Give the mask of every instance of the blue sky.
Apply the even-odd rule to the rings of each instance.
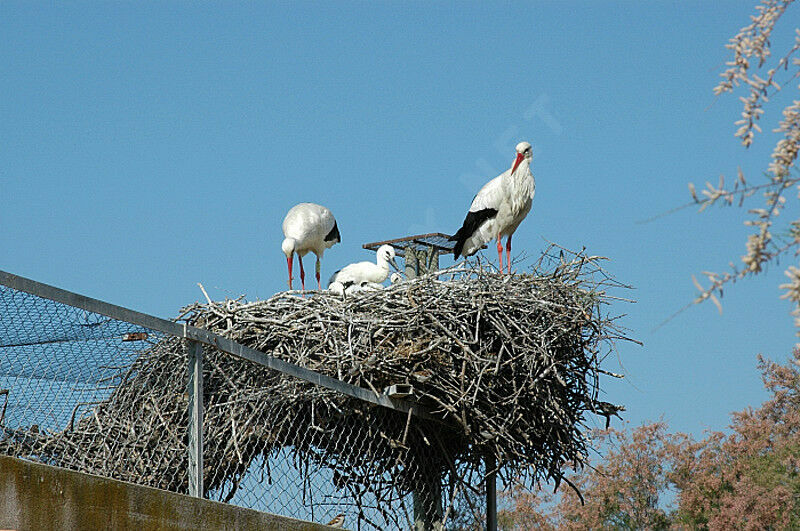
[[[294,204],[307,200],[328,205],[338,219],[343,241],[324,256],[323,277],[351,261],[371,258],[362,243],[423,232],[457,230],[477,188],[511,164],[518,140],[532,142],[537,192],[532,212],[516,233],[514,251],[537,255],[549,241],[609,257],[608,269],[621,281],[633,285],[636,304],[610,307],[643,345],[621,344],[606,368],[627,373],[627,381],[606,383],[607,400],[625,404],[632,424],[664,417],[673,429],[695,433],[727,426],[730,413],[765,399],[756,367],[756,353],[784,361],[795,340],[788,304],[780,299],[781,268],[725,291],[723,316],[711,305],[691,308],[655,331],[658,324],[695,297],[690,275],[724,268],[743,253],[746,232],[739,209],[715,209],[699,215],[690,208],[649,223],[639,222],[688,201],[687,184],[736,175],[737,165],[755,182],[767,164],[775,136],[767,133],[747,151],[732,137],[740,109],[736,96],[716,100],[711,92],[727,57],[724,45],[753,13],[752,2],[727,2],[724,8],[708,2],[435,3],[99,2],[0,2],[0,195],[0,269],[163,317],[202,297],[196,283],[201,281],[214,297],[267,298],[286,286],[285,260],[280,249],[282,216]],[[779,47],[793,31],[789,12],[773,42]],[[780,97],[763,127],[771,131],[779,115]]]

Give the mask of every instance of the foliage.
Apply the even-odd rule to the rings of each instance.
[[[717,296],[722,296],[724,286],[744,277],[762,272],[767,264],[777,262],[781,256],[800,252],[800,219],[790,220],[782,226],[776,225],[778,216],[785,208],[789,191],[800,183],[796,164],[800,145],[800,100],[795,100],[783,109],[783,117],[773,131],[781,135],[775,145],[766,174],[766,182],[754,184],[748,182],[740,169],[733,186],[726,186],[724,177],[720,177],[718,186],[707,182],[699,197],[693,184],[688,185],[694,201],[701,205],[701,211],[713,204],[732,205],[735,201],[741,207],[745,199],[759,192],[763,194],[764,202],[762,207],[748,210],[751,217],[744,222],[753,229],[746,242],[746,252],[742,259],[742,267],[731,263],[731,270],[725,273],[703,272],[710,283],[706,288],[695,280],[700,293],[695,302],[711,300],[720,307]],[[777,24],[794,0],[762,0],[749,24],[726,44],[732,55],[721,75],[723,79],[713,90],[716,95],[744,92],[740,97],[743,107],[741,118],[734,123],[738,128],[734,134],[746,148],[752,144],[756,134],[762,131],[760,124],[767,104],[774,94],[800,77],[800,60],[795,56],[800,47],[800,29],[796,29],[794,43],[776,62],[772,56],[770,39]],[[783,297],[794,303],[795,324],[800,328],[800,269],[790,265],[785,271],[790,281],[780,287],[786,291]]]
[[[744,529],[794,529],[800,527],[800,373],[795,365],[782,366],[759,358],[765,386],[773,397],[758,409],[749,408],[733,415],[730,435],[712,433],[684,456],[687,476],[681,486],[679,520],[690,526],[707,526],[713,529],[735,528]],[[796,350],[794,363],[800,363],[800,351]]]
[[[503,512],[505,529],[530,529],[535,528],[558,529],[668,529],[672,521],[671,513],[665,508],[664,495],[675,485],[675,477],[682,473],[674,468],[682,462],[680,455],[686,451],[690,441],[686,435],[667,433],[666,424],[659,422],[641,426],[631,431],[606,430],[597,433],[598,444],[608,449],[605,458],[588,473],[571,478],[586,498],[583,505],[573,491],[560,489],[556,495],[550,495],[544,491],[530,492],[520,485],[515,486],[507,495],[511,501],[511,507]]]
[[[571,489],[560,489],[554,496],[542,490],[531,491],[518,484],[504,494],[507,506],[500,518],[503,529],[720,529],[800,529],[800,368],[800,350],[796,350],[792,363],[781,365],[761,359],[759,363],[765,385],[772,397],[757,409],[749,409],[733,414],[730,433],[711,432],[699,442],[682,433],[670,434],[663,422],[647,424],[631,430],[607,430],[597,434],[607,450],[605,458],[588,471],[571,479],[583,492],[587,504],[582,505]]]

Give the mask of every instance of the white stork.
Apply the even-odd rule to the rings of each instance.
[[[366,292],[379,291],[384,289],[383,284],[366,281],[352,284],[348,283],[347,288],[342,282],[334,281],[329,284],[328,290],[339,295],[346,296],[361,292]]]
[[[509,275],[511,271],[510,255],[512,235],[530,210],[535,191],[535,182],[530,170],[530,164],[532,157],[532,148],[528,142],[520,142],[516,147],[516,158],[511,168],[484,185],[474,198],[469,211],[462,226],[450,240],[455,241],[454,254],[455,258],[472,255],[494,238],[497,238],[497,246],[500,269],[503,273],[503,265],[501,236],[507,236],[506,247],[506,255]]]
[[[292,266],[294,253],[298,256],[302,289],[305,289],[304,282],[305,276],[302,259],[308,252],[313,252],[316,256],[316,277],[320,290],[320,261],[326,249],[341,241],[340,235],[336,221],[330,210],[323,206],[311,203],[300,203],[289,210],[283,222],[283,231],[285,238],[282,243],[282,249],[287,258],[289,290],[292,290]]]
[[[335,280],[330,283],[328,289],[332,292],[344,297],[355,293],[367,291],[378,291],[384,289],[383,285],[379,283],[364,281],[359,284],[350,284],[345,288],[344,284]],[[392,285],[402,280],[402,275],[397,272],[393,272],[389,278]]]
[[[377,250],[375,263],[366,261],[351,264],[346,266],[332,275],[329,281],[329,287],[333,286],[335,290],[339,288],[333,284],[340,284],[344,290],[355,285],[360,287],[363,283],[372,283],[379,284],[385,281],[389,274],[389,265],[391,264],[395,269],[400,270],[394,259],[396,254],[393,248],[389,245],[382,245]]]

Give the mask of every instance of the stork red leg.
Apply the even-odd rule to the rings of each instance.
[[[498,233],[497,240],[497,247],[499,262],[499,269],[502,274],[503,271],[503,262],[502,253],[503,249],[501,241],[501,237]]]
[[[320,261],[318,256],[317,255],[316,264],[316,278],[318,285],[318,290],[321,290],[320,275]]]
[[[291,255],[287,257],[288,274],[289,276],[288,280],[289,290],[292,290],[292,281],[293,279],[292,274],[293,260],[293,256]]]
[[[298,254],[298,258],[300,269],[301,285],[303,290],[305,290],[304,283],[305,275],[303,265],[302,258],[303,257]]]
[[[511,241],[512,235],[509,235],[507,239],[506,246],[506,257],[508,272],[508,274],[511,274],[511,262],[510,258],[511,246]]]

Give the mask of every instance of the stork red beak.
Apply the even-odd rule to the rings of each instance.
[[[524,156],[522,153],[518,153],[515,161],[512,167],[511,172],[512,175],[522,160],[523,160]]]

